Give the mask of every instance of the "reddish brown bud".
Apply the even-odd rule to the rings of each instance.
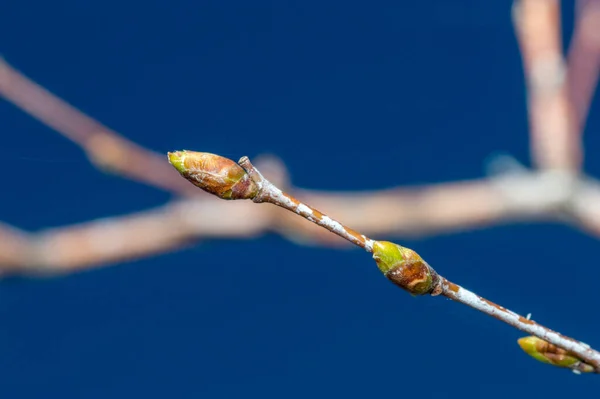
[[[181,175],[193,184],[202,189],[223,199],[251,199],[255,197],[258,191],[258,187],[242,167],[230,159],[213,154],[207,153],[188,151],[177,151],[168,154],[169,162],[178,170]]]
[[[375,241],[373,248],[373,256],[379,268],[390,281],[407,291],[413,295],[435,294],[433,292],[437,285],[439,277],[435,271],[414,251],[391,242],[381,241]]]

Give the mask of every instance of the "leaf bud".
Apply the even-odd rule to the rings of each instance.
[[[168,152],[168,157],[169,161],[181,175],[193,184],[202,189],[223,199],[251,199],[255,197],[258,192],[258,187],[242,167],[230,159],[210,153],[197,152],[183,151]]]
[[[428,294],[433,292],[439,281],[439,277],[432,267],[426,262],[412,249],[406,248],[394,243],[385,241],[375,241],[373,247],[373,257],[382,273],[393,283],[402,288],[414,296]]]

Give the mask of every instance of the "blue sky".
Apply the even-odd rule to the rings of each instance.
[[[52,1],[30,0],[0,4],[0,52],[15,67],[66,100],[131,139],[160,152],[184,148],[218,153],[234,158],[272,152],[283,159],[296,186],[315,189],[363,190],[482,177],[490,155],[505,152],[528,164],[527,114],[521,61],[511,23],[509,2],[449,1],[342,2],[290,1]],[[10,279],[0,282],[0,396],[10,398],[251,397],[269,398],[413,396],[447,398],[563,397],[598,390],[594,379],[545,366],[526,357],[515,343],[522,333],[465,307],[440,298],[412,298],[385,281],[364,252],[300,247],[273,234],[247,241],[204,241],[186,250],[50,280]],[[599,279],[598,240],[563,225],[521,224],[423,239],[399,240],[422,254],[441,274],[519,313],[530,313],[541,323],[598,346],[598,297],[588,282]],[[30,231],[130,212],[166,203],[170,195],[95,170],[77,147],[6,102],[0,102],[0,175],[4,189],[0,198],[0,219]],[[599,175],[600,158],[592,156],[600,144],[600,114],[596,99],[586,133],[587,171]],[[361,166],[349,172],[344,165],[350,157]],[[565,9],[567,38],[573,10]],[[254,254],[240,263],[235,256]]]

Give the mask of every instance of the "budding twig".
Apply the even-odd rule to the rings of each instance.
[[[581,342],[560,334],[531,320],[483,298],[464,288],[451,282],[440,275],[414,251],[391,242],[375,241],[345,226],[284,192],[269,181],[255,168],[247,157],[242,157],[237,164],[231,160],[214,154],[185,151],[169,152],[169,161],[183,176],[195,185],[223,199],[251,199],[257,203],[268,202],[293,212],[364,249],[372,254],[380,270],[390,281],[414,296],[429,294],[433,296],[442,295],[455,301],[462,303],[502,321],[537,338],[527,337],[520,339],[519,343],[526,352],[538,360],[561,367],[565,367],[577,372],[591,372],[600,373],[600,353]]]
[[[266,202],[271,203],[298,214],[308,220],[332,232],[369,252],[373,252],[373,245],[374,241],[352,229],[345,226],[314,208],[299,201],[292,196],[282,191],[265,178],[252,164],[248,157],[244,156],[239,160],[239,164],[256,184],[258,188],[258,193],[251,199],[257,203]]]

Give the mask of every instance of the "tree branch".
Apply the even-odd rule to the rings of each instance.
[[[600,183],[580,174],[582,159],[581,136],[600,70],[600,0],[578,0],[576,27],[568,57],[568,69],[562,54],[559,0],[520,0],[515,3],[514,22],[522,54],[528,90],[532,160],[540,171],[520,171],[486,179],[362,193],[337,193],[290,189],[299,200],[279,190],[277,186],[287,188],[286,173],[281,165],[265,163],[277,177],[273,185],[246,159],[241,164],[263,190],[255,202],[272,202],[280,207],[257,207],[247,202],[228,204],[200,197],[194,187],[177,178],[162,156],[130,141],[79,111],[26,77],[0,58],[0,95],[80,146],[97,167],[155,187],[194,199],[175,201],[159,208],[126,216],[108,218],[29,234],[0,223],[0,270],[5,274],[54,275],[173,250],[202,239],[214,237],[241,238],[253,237],[268,231],[276,231],[297,242],[336,246],[344,241],[294,215],[300,215],[372,253],[380,265],[380,243],[360,234],[398,236],[439,233],[487,226],[499,223],[544,220],[568,222],[600,237]],[[412,250],[402,248],[402,266],[384,270],[387,278],[413,294],[440,294],[484,312],[543,340],[542,358],[570,360],[568,367],[576,371],[600,371],[600,354],[583,343],[559,334],[472,293],[440,276]],[[334,209],[336,218],[347,221],[359,230],[352,230],[307,205],[313,204],[322,209]],[[426,280],[415,280],[415,276],[406,274],[406,264],[417,265],[412,271]]]

